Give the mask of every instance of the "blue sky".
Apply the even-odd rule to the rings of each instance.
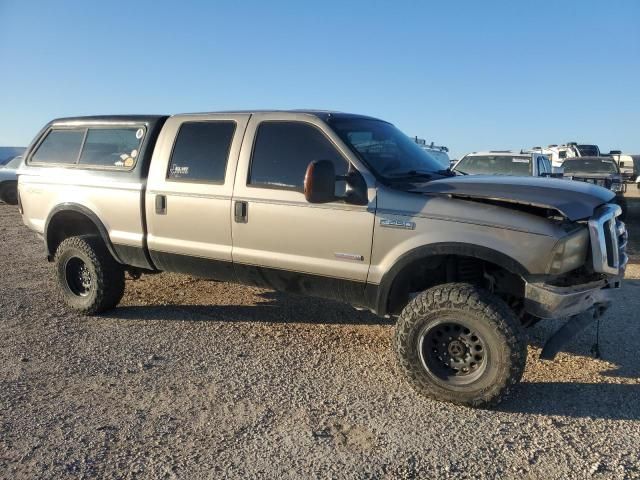
[[[368,114],[390,120],[407,133],[450,146],[454,157],[471,150],[527,147],[572,141],[599,144],[604,149],[618,148],[640,154],[640,1],[491,2],[469,1],[441,2],[369,1],[169,2],[140,0],[99,2],[0,0],[0,145],[25,145],[51,118],[73,115],[132,113],[164,113],[261,108],[324,108]]]

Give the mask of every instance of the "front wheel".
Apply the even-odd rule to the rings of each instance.
[[[439,400],[475,407],[483,407],[495,405],[503,399],[511,386],[519,381],[524,370],[526,359],[526,344],[521,326],[510,309],[501,299],[473,285],[455,283],[437,286],[419,294],[403,310],[396,326],[395,347],[400,366],[415,389],[426,396]]]
[[[98,236],[86,235],[67,238],[56,249],[55,264],[59,289],[63,301],[72,309],[83,314],[90,315],[102,312],[115,307],[123,297],[125,284],[123,267],[113,258],[102,241]]]

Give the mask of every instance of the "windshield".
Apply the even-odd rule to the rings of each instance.
[[[577,148],[580,153],[581,156],[599,156],[600,154],[599,147],[596,145],[577,145]]]
[[[529,176],[531,169],[531,156],[499,155],[473,155],[466,156],[455,166],[454,171],[463,172],[469,174],[487,174],[498,175],[521,176]]]
[[[359,155],[377,175],[388,178],[398,177],[423,173],[437,173],[442,171],[444,167],[432,156],[407,136],[391,124],[379,120],[356,118],[351,119],[335,118],[328,121],[331,126],[345,143],[354,149]]]
[[[565,173],[576,172],[602,173],[613,174],[618,173],[618,170],[614,160],[602,159],[586,159],[582,158],[580,159],[576,159],[566,160],[562,165]]]
[[[431,156],[438,162],[439,162],[440,168],[444,169],[449,168],[450,164],[450,160],[448,154],[444,152],[435,150],[426,150],[427,153]]]

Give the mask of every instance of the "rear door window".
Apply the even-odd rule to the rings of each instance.
[[[224,180],[229,152],[236,126],[235,122],[227,121],[203,121],[201,122],[185,122],[180,127],[171,157],[167,178],[176,181],[224,184]]]
[[[75,130],[69,129],[55,129],[50,131],[34,153],[30,161],[33,163],[58,164],[76,164],[85,134],[85,129],[79,129]]]
[[[132,127],[130,128],[89,128],[86,139],[78,164],[104,167],[131,168],[135,165],[144,133],[144,128]]]
[[[337,150],[327,137],[318,128],[303,122],[267,121],[260,124],[257,132],[253,152],[249,180],[249,184],[257,186],[295,190],[302,191],[306,170],[310,162],[318,160],[328,160],[333,162],[337,175],[346,175],[348,168],[348,163]],[[336,188],[339,193],[344,188],[343,182],[337,182]]]

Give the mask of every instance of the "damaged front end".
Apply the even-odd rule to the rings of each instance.
[[[592,280],[584,283],[568,285],[549,282],[527,282],[525,286],[525,311],[539,318],[548,319],[569,318],[566,324],[557,331],[545,344],[540,358],[552,360],[563,345],[606,311],[610,304],[612,291],[620,287],[628,259],[626,252],[628,235],[625,225],[619,218],[622,212],[619,206],[612,204],[605,204],[597,209],[588,221],[590,247],[589,266]]]

